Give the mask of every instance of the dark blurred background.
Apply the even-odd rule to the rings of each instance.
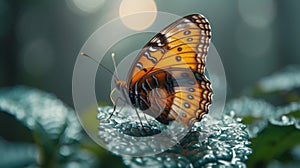
[[[49,1],[27,0],[0,0],[0,87],[20,85],[25,85],[37,88],[53,93],[64,102],[72,107],[72,75],[74,64],[81,47],[87,39],[98,27],[119,16],[119,8],[121,0],[110,1],[106,0],[53,0]],[[216,47],[223,62],[227,77],[230,97],[240,94],[242,90],[254,84],[261,78],[288,65],[300,63],[300,23],[299,19],[300,13],[299,8],[300,0],[289,0],[285,1],[275,0],[228,1],[214,0],[207,1],[203,0],[192,1],[172,0],[155,0],[157,11],[169,12],[181,16],[193,13],[201,13],[207,17],[211,23],[213,34],[212,40]],[[144,43],[149,40],[148,36]]]

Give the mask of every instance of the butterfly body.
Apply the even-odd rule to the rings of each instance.
[[[127,103],[147,114],[153,117],[160,122],[164,124],[169,124],[169,122],[174,120],[181,123],[186,126],[190,126],[195,122],[200,121],[202,116],[208,112],[208,108],[212,101],[212,90],[210,81],[206,77],[204,73],[206,58],[211,35],[209,24],[205,17],[199,14],[193,14],[180,19],[173,23],[163,30],[150,40],[141,51],[136,58],[130,71],[128,77],[127,82],[121,81],[117,81],[117,90],[119,90]]]
[[[177,85],[172,76],[167,70],[161,69],[144,76],[144,77],[136,82],[131,89],[129,96],[130,96],[131,102],[135,107],[143,111],[147,114],[155,118],[162,123],[167,124],[170,119],[168,115],[171,105],[170,104],[173,100],[173,96],[166,96],[174,94],[174,86]]]

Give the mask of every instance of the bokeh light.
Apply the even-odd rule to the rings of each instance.
[[[27,43],[28,41],[32,41],[32,39],[38,39],[38,38],[47,36],[47,34],[50,30],[49,23],[42,14],[39,15],[37,11],[31,10],[25,10],[21,12],[20,16],[17,21],[16,26],[16,36],[19,42],[22,43]]]
[[[122,0],[119,10],[119,14],[122,19],[122,21],[126,26],[127,27],[133,30],[144,30],[151,26],[155,20],[157,15],[157,9],[156,4],[154,0],[142,0],[144,1],[138,0]],[[128,17],[123,17],[126,16]]]
[[[52,47],[49,42],[45,39],[40,38],[42,39],[37,39],[32,41],[25,45],[20,54],[23,65],[22,65],[24,69],[28,74],[33,76],[38,77],[45,75],[47,75],[53,67],[54,66],[53,51]]]
[[[239,12],[243,20],[249,25],[255,27],[264,27],[268,26],[272,23],[275,18],[276,14],[276,5],[274,1],[275,0],[263,0],[265,1],[257,0],[253,0],[249,1],[243,0],[242,1],[238,1],[238,6]]]
[[[68,4],[69,8],[75,12],[80,13],[90,13],[94,12],[100,8],[105,2],[105,0],[66,0],[67,4]]]

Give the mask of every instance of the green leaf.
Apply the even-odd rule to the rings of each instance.
[[[12,168],[17,167],[23,167],[28,166],[33,164],[31,163],[36,163],[38,158],[37,159],[38,154],[37,156],[38,151],[35,145],[27,143],[10,143],[0,138],[0,157],[1,155],[0,167],[8,167]]]
[[[260,80],[256,86],[252,89],[253,93],[252,96],[256,97],[257,98],[262,98],[268,101],[268,102],[272,102],[273,105],[282,105],[280,106],[287,104],[291,102],[295,102],[300,101],[300,66],[293,65],[295,66],[289,66],[275,73]]]
[[[263,132],[256,137],[257,138],[252,139],[252,145],[254,153],[254,154],[250,156],[248,162],[247,160],[247,165],[250,167],[266,167],[271,161],[276,160],[283,162],[288,162],[292,161],[291,155],[290,152],[295,146],[300,144],[300,131],[296,129],[292,126],[278,126],[270,124]]]
[[[81,140],[83,136],[81,127],[77,119],[73,110],[65,105],[53,95],[41,91],[36,89],[20,86],[20,87],[1,89],[0,92],[0,110],[4,111],[13,116],[26,127],[31,131],[38,150],[39,160],[32,165],[39,165],[43,167],[64,167],[70,165],[76,165],[80,167],[85,166],[91,166],[96,164],[95,157],[85,150],[80,148],[79,140]]]
[[[116,111],[109,121],[105,119],[111,114],[113,107],[99,107],[98,111],[99,127],[99,136],[108,149],[122,156],[125,164],[131,167],[141,168],[142,167],[208,167],[213,166],[217,167],[228,166],[245,167],[245,161],[252,152],[250,146],[249,137],[245,130],[245,125],[239,122],[241,120],[230,115],[220,115],[218,119],[206,114],[201,121],[194,124],[190,131],[179,141],[173,146],[167,149],[163,152],[159,153],[164,146],[163,141],[158,141],[158,136],[152,136],[153,134],[158,135],[157,129],[167,132],[169,130],[164,130],[165,126],[161,126],[153,120],[149,118],[148,124],[143,117],[141,120],[144,124],[144,128],[140,126],[140,123],[134,119],[135,110],[125,109],[122,112]],[[168,135],[165,139],[165,143],[170,144],[172,140],[176,139],[176,134],[170,130]],[[142,154],[154,152],[148,156]],[[171,127],[177,123],[173,123],[168,126]],[[182,130],[176,130],[177,133]],[[156,154],[153,149],[158,152]]]

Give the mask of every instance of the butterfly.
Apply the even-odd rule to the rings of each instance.
[[[129,71],[127,81],[116,79],[116,88],[121,94],[121,99],[140,111],[153,117],[158,121],[164,124],[169,124],[172,120],[181,123],[186,127],[190,127],[196,122],[200,121],[203,115],[207,113],[212,102],[212,97],[213,93],[210,81],[205,75],[206,55],[207,57],[211,36],[211,28],[207,19],[202,14],[193,14],[184,17],[172,23],[157,34],[144,46],[135,59]]]

